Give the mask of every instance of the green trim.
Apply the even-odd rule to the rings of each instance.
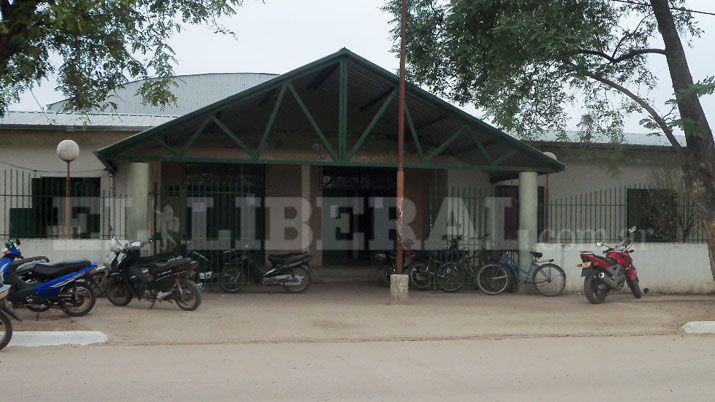
[[[172,155],[175,157],[179,157],[180,155],[179,151],[170,146],[160,138],[157,137],[155,140],[159,143],[159,145]]]
[[[126,156],[120,156],[118,160],[129,162],[141,162],[156,161],[177,162],[200,163],[220,163],[243,164],[288,165],[338,166],[359,167],[372,167],[397,168],[397,163],[346,161],[320,160],[287,160],[231,158],[183,157],[179,159],[162,156],[152,155],[130,155]],[[405,163],[404,167],[411,169],[452,169],[482,171],[493,171],[496,167],[500,171],[518,172],[529,171],[540,173],[550,173],[550,171],[537,166],[502,166],[497,167],[490,165],[474,165],[454,163]]]
[[[465,125],[458,130],[454,133],[443,143],[426,158],[428,162],[432,160],[439,155],[448,147],[460,136],[461,136],[466,127]]]
[[[484,157],[488,163],[492,164],[493,160],[486,150],[482,143],[481,143],[476,135],[473,131],[471,127],[468,127],[468,132],[470,136],[473,140],[479,151]]]
[[[503,162],[509,159],[514,156],[517,152],[516,150],[513,150],[493,161],[490,165],[495,167],[500,165]]]
[[[204,120],[204,121],[197,129],[192,135],[184,146],[179,156],[181,157],[185,156],[189,149],[204,131],[208,124],[212,120],[213,116],[210,116]]]
[[[259,158],[263,152],[267,144],[267,140],[274,123],[276,117],[279,111],[281,105],[284,98],[285,93],[287,89],[287,85],[283,85],[280,90],[279,94],[268,121],[263,133],[259,146],[257,150],[255,159]]]
[[[214,116],[212,116],[212,119],[215,124],[229,137],[253,159],[256,159],[257,157],[251,149],[242,141],[227,127],[220,120]]]
[[[341,59],[339,67],[339,125],[338,146],[339,160],[346,160],[348,129],[348,64],[346,59]]]
[[[347,160],[352,159],[367,138],[386,110],[394,99],[399,89],[395,88],[386,99],[383,104],[374,116],[370,123],[356,142],[351,151],[347,156]]]
[[[287,86],[289,90],[298,104],[300,108],[320,139],[333,160],[337,159],[335,152],[315,120],[307,108],[302,99],[297,92],[290,82]]]
[[[409,128],[413,139],[421,162],[425,163],[425,157],[420,140],[419,139],[416,128],[415,128],[409,107],[405,105],[406,118],[408,123]]]

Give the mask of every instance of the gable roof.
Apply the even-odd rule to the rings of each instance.
[[[250,158],[229,158],[235,163],[277,163],[277,158],[264,159],[241,140],[249,133],[264,128],[253,124],[263,110],[279,109],[287,88],[298,102],[326,149],[332,148],[323,133],[336,133],[338,137],[338,152],[330,152],[331,160],[281,160],[281,162],[370,166],[370,161],[352,161],[355,150],[361,146],[373,128],[385,138],[397,136],[392,126],[397,114],[394,94],[399,78],[394,74],[346,49],[337,52],[158,126],[101,149],[95,153],[108,166],[113,167],[122,161],[157,160],[196,161],[210,161],[206,158],[192,157],[186,153],[208,124],[218,126],[217,130],[226,133]],[[528,170],[540,172],[556,172],[564,169],[564,165],[550,158],[531,146],[507,134],[413,84],[407,83],[408,125],[405,135],[406,141],[412,139],[419,155],[419,163],[406,163],[407,167],[472,169],[493,172]],[[169,154],[161,155],[156,151],[143,157],[137,155],[137,149],[143,145],[156,147],[156,142],[174,141],[177,145],[188,138],[182,154],[172,151],[173,145],[163,147]],[[350,135],[358,136],[363,127],[347,129],[348,121],[360,123],[362,119],[371,123],[353,145],[353,152],[346,153]],[[246,114],[254,118],[237,120],[234,116],[239,108],[253,108]],[[276,116],[274,110],[265,129],[262,147],[270,130],[281,130],[271,125]],[[326,101],[336,95],[340,99],[340,118],[333,104]],[[310,112],[298,92],[319,106]],[[448,155],[452,158],[450,163],[436,163]],[[431,152],[425,157],[421,142],[425,144],[424,150]],[[395,163],[381,163],[380,166],[391,166]],[[279,118],[278,124],[291,120]],[[276,98],[275,108],[271,103]]]

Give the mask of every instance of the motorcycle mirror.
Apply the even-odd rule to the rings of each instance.
[[[21,246],[21,243],[20,239],[16,239],[15,242],[15,244],[19,246],[20,244]]]

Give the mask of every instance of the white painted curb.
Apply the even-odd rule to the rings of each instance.
[[[700,334],[715,334],[715,321],[695,321],[691,322],[688,322],[682,326],[682,330],[687,333]]]
[[[58,346],[70,345],[81,346],[106,343],[108,339],[104,333],[96,331],[18,331],[13,333],[9,346],[20,347],[35,347]]]

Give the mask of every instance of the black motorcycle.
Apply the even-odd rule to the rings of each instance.
[[[241,250],[229,250],[224,253],[222,268],[219,274],[219,284],[224,291],[233,293],[241,291],[251,280],[255,285],[270,286],[281,286],[290,293],[301,293],[307,290],[311,281],[311,269],[309,263],[313,256],[305,252],[294,252],[277,255],[269,255],[268,258],[272,266],[268,268],[258,264],[248,246]]]
[[[141,249],[152,242],[142,242],[136,241],[123,245],[113,238],[110,244],[110,249],[115,255],[109,267],[110,273],[106,283],[106,294],[111,303],[118,306],[125,306],[130,303],[133,298],[152,301],[152,309],[157,301],[175,301],[181,310],[194,311],[201,305],[202,297],[200,288],[192,280],[188,279],[196,269],[196,262],[189,258],[173,255],[164,255],[145,257],[140,256]]]

